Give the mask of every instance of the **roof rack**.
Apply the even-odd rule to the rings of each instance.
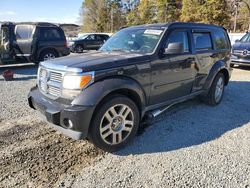
[[[48,26],[55,27],[60,25],[58,24],[57,24],[46,22],[0,22],[2,25],[15,25],[26,24],[40,26]]]

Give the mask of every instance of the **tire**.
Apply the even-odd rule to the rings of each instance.
[[[39,61],[45,61],[56,58],[57,56],[58,58],[58,53],[52,50],[47,50],[43,51],[40,55]]]
[[[88,139],[96,146],[101,149],[105,151],[112,152],[117,151],[122,148],[130,142],[135,136],[138,130],[139,126],[140,117],[139,113],[138,108],[134,102],[130,99],[122,95],[113,95],[113,96],[104,101],[98,108],[97,112],[95,112],[95,116],[93,117],[88,136]],[[127,121],[127,123],[124,122]]]
[[[215,106],[221,103],[224,94],[225,82],[225,77],[223,73],[218,73],[213,81],[213,82],[210,88],[208,95],[204,97],[202,97],[203,101],[212,106]]]
[[[74,49],[75,52],[78,53],[83,53],[84,47],[81,45],[76,45]]]

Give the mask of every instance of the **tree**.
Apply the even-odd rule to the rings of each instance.
[[[138,11],[140,20],[140,24],[146,24],[153,23],[157,21],[156,12],[156,6],[154,2],[154,0],[141,0],[139,5],[138,7]]]
[[[116,31],[122,26],[125,24],[125,17],[121,14],[123,14],[122,9],[122,5],[121,0],[85,0],[82,5],[82,11],[83,23],[82,30],[85,32],[111,32]]]
[[[194,22],[201,21],[201,10],[200,12],[201,6],[198,0],[183,0],[182,5],[181,16],[181,20],[185,22]]]
[[[157,18],[158,22],[167,22],[179,20],[181,8],[181,1],[171,0],[157,0]]]
[[[97,27],[96,29],[97,23],[96,11],[97,3],[99,3],[95,0],[85,0],[82,4],[82,8],[81,15],[83,18],[83,23],[82,30],[85,32],[93,32],[97,31]]]
[[[227,0],[208,0],[204,1],[198,0],[183,0],[182,12],[181,19],[182,21],[191,22],[199,22],[218,25],[223,26],[228,28],[230,25],[230,11]]]

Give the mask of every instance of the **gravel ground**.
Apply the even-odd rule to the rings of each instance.
[[[207,106],[195,100],[180,104],[158,117],[151,126],[147,127],[130,145],[121,151],[113,154],[104,153],[85,141],[74,141],[61,135],[47,126],[36,113],[27,107],[26,96],[30,87],[35,84],[35,75],[36,69],[31,67],[14,70],[19,73],[16,81],[8,82],[0,81],[0,90],[2,96],[0,100],[1,110],[0,118],[2,122],[0,124],[0,187],[133,187],[237,187],[250,188],[250,114],[250,69],[234,69],[231,81],[225,92],[224,98],[220,106],[214,107]]]

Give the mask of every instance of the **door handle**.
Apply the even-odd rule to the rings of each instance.
[[[217,55],[218,54],[214,54],[210,55],[211,58],[215,58]]]

